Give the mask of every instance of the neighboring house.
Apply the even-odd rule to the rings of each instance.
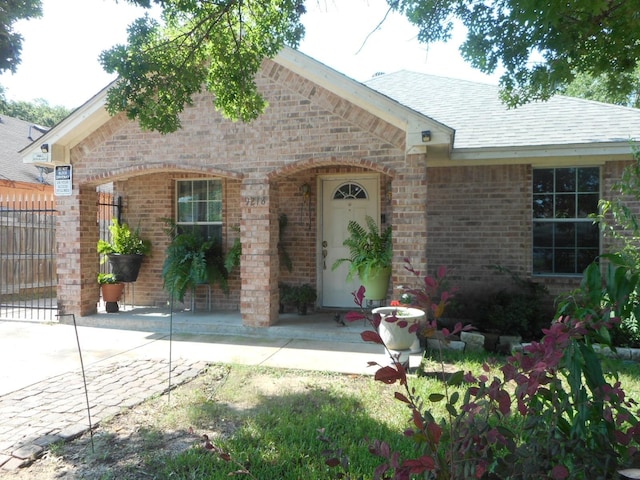
[[[13,300],[20,299],[23,306],[32,312],[36,310],[33,305],[42,307],[51,305],[55,298],[50,293],[54,291],[57,280],[55,273],[55,252],[54,191],[52,183],[51,167],[23,163],[20,150],[37,140],[48,129],[11,117],[0,115],[0,316],[15,313]],[[40,297],[38,302],[27,302],[26,300],[36,296]]]
[[[167,304],[161,274],[167,240],[162,218],[170,217],[182,224],[200,224],[229,247],[240,231],[242,254],[240,273],[232,275],[229,296],[214,291],[214,310],[240,310],[245,325],[268,326],[278,321],[278,282],[311,283],[318,289],[317,308],[351,308],[357,282],[346,283],[344,270],[332,271],[333,261],[344,254],[342,243],[348,220],[369,215],[392,227],[395,259],[391,288],[414,281],[403,265],[406,256],[418,270],[433,272],[440,265],[447,266],[459,291],[480,294],[511,280],[496,276],[487,266],[500,264],[524,278],[543,281],[554,294],[577,287],[581,270],[604,248],[598,230],[585,215],[596,210],[599,197],[606,196],[627,161],[632,160],[630,139],[640,138],[640,110],[563,97],[510,110],[499,103],[497,87],[407,72],[378,76],[362,85],[298,52],[287,48],[272,60],[265,60],[256,81],[269,103],[267,111],[250,125],[227,120],[214,110],[210,94],[199,94],[183,114],[181,131],[166,135],[143,131],[123,114],[110,117],[104,109],[106,88],[23,152],[26,162],[46,143],[51,153],[51,164],[73,164],[73,194],[58,197],[58,302],[64,312],[86,315],[96,312],[98,259],[95,190],[109,182],[124,199],[124,220],[153,241],[153,254],[144,263],[134,291],[137,305]],[[279,267],[278,242],[285,247],[294,264],[291,272]],[[283,212],[289,218],[286,230],[279,240],[278,218]]]
[[[39,168],[32,164],[26,164],[22,162],[22,157],[19,152],[31,143],[37,140],[47,129],[22,120],[0,114],[0,197],[6,200],[10,198],[39,198],[44,194],[50,197],[54,194],[49,167],[44,166]]]

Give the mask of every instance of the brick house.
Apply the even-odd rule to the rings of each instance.
[[[502,282],[485,266],[499,263],[524,277],[543,281],[553,294],[577,287],[582,268],[604,248],[598,231],[586,217],[632,157],[630,139],[640,138],[640,110],[563,97],[510,110],[499,102],[497,87],[403,71],[374,78],[362,85],[296,51],[286,48],[274,60],[265,60],[256,82],[270,104],[265,114],[249,124],[228,121],[214,110],[209,93],[200,94],[182,115],[182,130],[166,135],[143,131],[123,114],[110,117],[104,109],[105,88],[23,153],[27,163],[43,142],[49,144],[52,164],[73,164],[73,192],[58,198],[58,303],[65,313],[88,315],[96,312],[98,257],[96,251],[96,189],[109,182],[125,201],[124,220],[153,241],[153,254],[145,260],[135,288],[135,302],[140,305],[166,305],[167,295],[162,286],[161,270],[167,241],[162,217],[193,223],[193,212],[210,212],[199,219],[218,235],[228,249],[239,234],[243,249],[240,269],[230,280],[231,293],[213,292],[214,310],[240,311],[244,325],[268,326],[278,322],[278,282],[313,284],[318,290],[317,308],[353,307],[351,292],[358,284],[347,284],[343,272],[330,269],[334,260],[342,255],[341,239],[348,219],[370,215],[393,228],[394,266],[389,297],[395,296],[392,289],[411,280],[402,260],[409,257],[416,268],[429,271],[446,264],[461,291],[481,292]],[[289,225],[280,240],[294,263],[291,272],[278,264],[279,216],[286,213]]]

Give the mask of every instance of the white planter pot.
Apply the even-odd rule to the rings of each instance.
[[[419,309],[408,307],[397,307],[379,307],[372,310],[373,315],[380,314],[381,320],[378,332],[388,349],[393,350],[411,350],[419,346],[419,341],[416,332],[409,332],[410,326],[425,319],[425,312]],[[385,319],[391,317],[395,314],[397,320],[394,322],[390,322]],[[398,322],[406,321],[407,325],[403,327],[398,326]]]

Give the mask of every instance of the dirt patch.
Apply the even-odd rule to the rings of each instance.
[[[216,365],[210,367],[194,380],[175,389],[168,395],[162,395],[121,413],[97,426],[92,437],[88,433],[74,441],[53,445],[44,455],[29,466],[13,471],[2,471],[1,477],[18,480],[54,480],[67,479],[104,480],[116,479],[139,480],[155,478],[154,473],[146,470],[150,460],[155,456],[176,455],[190,448],[204,445],[203,435],[207,435],[213,443],[234,433],[249,411],[267,398],[290,393],[299,393],[307,389],[328,387],[341,377],[309,372],[264,370],[256,369],[245,371],[240,375],[230,374],[233,367]],[[370,382],[370,377],[342,377],[350,382]]]

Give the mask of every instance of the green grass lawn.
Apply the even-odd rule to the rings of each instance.
[[[340,450],[349,460],[349,472],[353,478],[373,479],[373,471],[382,461],[368,452],[367,439],[385,439],[394,448],[410,456],[413,450],[412,441],[401,434],[408,425],[409,410],[392,396],[398,387],[385,385],[365,376],[350,376],[283,370],[260,369],[234,366],[214,368],[214,374],[220,376],[220,369],[225,369],[223,381],[210,391],[191,392],[189,398],[178,398],[175,402],[181,408],[173,408],[164,420],[166,426],[187,423],[210,435],[215,446],[230,454],[232,461],[225,461],[202,448],[193,448],[176,456],[156,456],[149,459],[148,467],[161,478],[184,479],[222,479],[235,472],[246,469],[255,479],[317,479],[336,478],[337,470],[329,470],[324,461],[323,451],[330,447]],[[426,359],[424,365],[425,375],[411,377],[410,382],[425,399],[431,393],[444,391],[440,365],[435,359]],[[640,368],[638,364],[611,361],[611,366],[620,372],[623,385],[631,398],[640,398]],[[445,356],[446,372],[458,369],[479,373],[487,355],[450,353]],[[442,403],[426,405],[437,418],[445,413]],[[321,430],[333,441],[332,445],[320,441],[318,437]],[[498,359],[491,374],[499,375],[499,367],[503,359]]]
[[[242,477],[264,480],[284,479],[307,480],[339,478],[340,468],[327,468],[325,450],[340,450],[340,457],[349,459],[349,479],[372,479],[374,470],[383,460],[370,454],[367,440],[381,439],[390,443],[392,448],[409,457],[414,451],[413,441],[402,434],[409,425],[410,410],[393,396],[399,387],[376,382],[371,376],[337,374],[231,365],[212,365],[205,373],[193,381],[174,390],[169,399],[165,396],[158,397],[100,426],[95,439],[95,449],[89,447],[88,438],[60,446],[51,455],[58,466],[73,464],[78,478],[106,480],[119,478],[138,479],[148,478],[186,480],[225,479],[237,472],[245,472]],[[424,359],[422,373],[410,375],[409,383],[425,400],[425,406],[436,418],[445,417],[444,402],[430,403],[427,399],[431,393],[444,393],[445,387],[442,378],[457,370],[481,372],[483,363],[491,359],[487,354],[454,353],[445,354],[443,367],[435,357]],[[607,360],[607,365],[620,373],[622,383],[629,398],[640,398],[640,364]],[[217,452],[229,453],[229,462],[204,447],[201,435],[208,435]],[[503,357],[496,359],[489,374],[499,376]],[[330,442],[320,441],[320,431]]]
[[[351,461],[351,473],[369,478],[380,461],[369,453],[366,438],[380,438],[389,440],[394,447],[409,452],[412,443],[400,434],[407,426],[407,408],[393,399],[394,388],[379,383],[367,376],[348,376],[295,371],[262,369],[234,366],[229,369],[225,382],[213,393],[193,396],[189,401],[190,407],[184,411],[189,423],[210,436],[216,446],[229,453],[233,461],[227,462],[201,448],[192,449],[173,458],[155,458],[153,463],[160,478],[198,479],[222,479],[242,467],[259,479],[309,479],[330,478],[323,451],[331,446],[317,439],[321,430],[333,440],[335,448],[342,448]],[[221,421],[227,426],[220,428]]]

